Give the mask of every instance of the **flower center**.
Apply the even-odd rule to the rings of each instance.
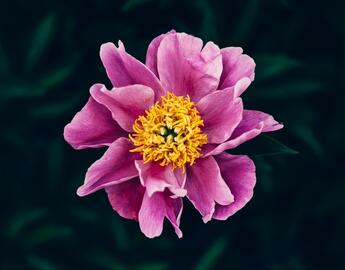
[[[134,133],[129,135],[130,140],[134,143],[135,148],[130,150],[130,152],[137,152],[142,154],[144,162],[157,161],[162,167],[172,163],[173,169],[180,168],[185,172],[185,163],[193,165],[196,159],[200,157],[201,146],[207,143],[207,135],[202,132],[203,121],[198,111],[190,100],[189,96],[177,96],[169,92],[161,98],[161,102],[157,102],[151,107],[149,111],[145,111],[146,116],[139,116],[135,121],[133,125]]]

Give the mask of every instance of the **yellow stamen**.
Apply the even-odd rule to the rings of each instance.
[[[169,92],[161,98],[161,102],[156,102],[149,110],[145,112],[146,116],[139,116],[135,121],[133,125],[134,133],[129,135],[130,140],[134,143],[135,148],[130,150],[130,152],[137,152],[142,154],[144,162],[156,161],[162,166],[172,164],[173,169],[180,168],[185,172],[185,167],[186,163],[193,165],[196,159],[201,156],[201,146],[207,143],[207,135],[202,132],[203,121],[198,111],[190,100],[189,96],[183,97]]]

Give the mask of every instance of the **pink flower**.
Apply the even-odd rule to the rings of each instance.
[[[242,53],[242,49],[237,47],[229,47],[221,49],[211,41],[204,45],[201,39],[187,34],[171,31],[155,38],[148,47],[145,65],[126,52],[123,43],[119,41],[118,47],[111,43],[102,44],[100,51],[100,56],[113,87],[110,91],[102,84],[94,84],[90,90],[91,97],[82,109],[64,129],[65,140],[76,149],[108,147],[104,155],[87,170],[84,184],[77,191],[78,196],[84,196],[101,189],[105,189],[112,207],[122,217],[139,221],[141,231],[148,237],[156,237],[162,233],[164,217],[168,219],[173,226],[177,235],[182,238],[182,233],[179,227],[183,204],[183,198],[189,200],[200,213],[205,223],[212,219],[224,220],[239,210],[251,199],[256,179],[254,164],[248,156],[227,154],[224,150],[230,150],[264,132],[275,131],[283,127],[268,114],[258,111],[244,109],[240,96],[248,87],[254,78],[255,63],[252,58]]]

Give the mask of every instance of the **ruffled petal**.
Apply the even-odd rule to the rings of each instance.
[[[138,214],[141,207],[142,202],[145,190],[145,188],[141,185],[138,177],[137,177],[113,186],[105,187],[105,190],[107,193],[109,201],[113,209],[121,216],[125,218],[130,219],[138,220]]]
[[[196,163],[192,166],[188,168],[187,175],[186,187],[187,191],[187,196],[194,206],[200,213],[203,217],[203,221],[206,223],[211,219],[215,210],[215,204],[217,203],[221,205],[227,205],[233,202],[233,196],[229,188],[221,176],[219,167],[218,167],[217,163],[213,157],[205,157],[207,158],[198,159]]]
[[[130,153],[129,150],[133,148],[133,146],[129,139],[124,138],[120,138],[113,142],[103,156],[90,167],[87,171],[84,184],[78,188],[77,193],[80,196],[84,196],[94,192],[105,187],[121,183],[127,180],[138,176],[138,172],[135,167],[134,160],[141,158],[138,154]]]
[[[134,84],[140,84],[145,85],[153,89],[158,97],[165,93],[158,79],[153,72],[142,63],[126,52],[123,44],[120,40],[117,48],[113,43],[106,43],[101,46],[100,52],[100,56],[108,76],[112,83],[114,87],[122,87]]]
[[[235,156],[223,153],[215,157],[221,172],[221,174],[226,183],[229,187],[234,197],[234,201],[229,205],[224,206],[222,205],[217,205],[213,216],[214,219],[225,220],[246,205],[247,202],[251,199],[253,195],[253,191],[256,181],[255,166],[252,160],[247,156],[241,155]]]
[[[176,95],[183,96],[189,95],[192,100],[196,102],[201,98],[217,88],[222,70],[222,63],[220,49],[214,43],[208,42],[202,50],[203,43],[202,40],[193,36],[182,33],[170,34],[163,38],[158,48],[157,57],[157,67],[160,80],[164,89],[174,92]]]
[[[126,132],[120,128],[120,127],[113,119],[109,110],[105,107],[97,102],[91,97],[81,111],[77,113],[69,124],[64,127],[64,138],[74,149],[95,148],[104,146],[108,146],[119,137],[126,136]],[[92,87],[98,87],[96,85]]]
[[[171,165],[162,167],[158,163],[154,162],[145,163],[141,160],[136,160],[135,165],[139,173],[141,184],[146,187],[146,192],[150,197],[156,192],[161,192],[168,188],[171,192],[173,194],[179,197],[182,197],[186,195],[186,191],[181,184],[185,184],[183,182],[179,181],[180,179],[176,177]]]
[[[208,138],[207,139],[209,143],[221,143],[228,139],[231,135],[234,130],[240,122],[242,118],[243,110],[243,106],[241,98],[234,98],[232,89],[226,89],[221,91],[216,91],[202,98],[196,105],[204,122],[203,132],[207,134]]]
[[[181,214],[182,214],[183,207],[182,198],[172,198],[165,192],[158,192],[150,196],[145,192],[141,208],[139,212],[139,223],[141,231],[148,237],[151,238],[159,236],[162,232],[163,228],[164,218],[166,217],[170,222],[173,226],[178,237],[180,238],[182,237],[182,233],[179,227]]]
[[[158,48],[162,40],[168,35],[176,33],[175,29],[170,31],[164,34],[162,34],[152,40],[148,47],[147,53],[146,56],[146,61],[145,63],[148,68],[159,78],[159,76],[157,68],[157,56]]]
[[[98,102],[102,104],[108,108],[112,113],[113,118],[115,119],[122,128],[128,132],[133,132],[132,126],[139,115],[144,115],[146,110],[152,106],[154,102],[154,94],[153,90],[149,87],[142,85],[131,85],[126,87],[115,88],[110,91],[105,88],[105,86],[92,89],[90,92],[92,97]]]
[[[223,69],[222,75],[221,76],[219,85],[219,89],[223,89],[234,86],[239,80],[246,78],[246,80],[254,81],[255,72],[254,74],[255,69],[255,63],[253,59],[247,55],[243,54],[242,48],[236,47],[229,47],[221,49]],[[237,93],[240,95],[241,93]]]
[[[259,135],[260,133],[265,132],[275,131],[283,128],[283,124],[279,123],[270,115],[262,112],[250,110],[244,110],[242,120],[233,132],[229,140],[225,142],[218,145],[214,144],[209,144],[204,147],[202,151],[204,156],[215,155],[219,154],[226,150],[235,148],[239,145]]]

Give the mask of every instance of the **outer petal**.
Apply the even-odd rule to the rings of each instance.
[[[242,119],[243,107],[242,100],[239,98],[234,98],[232,89],[231,88],[220,91],[216,91],[204,97],[197,103],[197,107],[199,111],[204,122],[203,132],[207,134],[209,143],[221,143],[229,138],[236,127]]]
[[[168,35],[176,33],[176,31],[174,30],[172,30],[165,34],[162,34],[152,40],[148,47],[148,48],[146,56],[146,66],[159,78],[157,67],[157,56],[158,48],[162,40]]]
[[[200,98],[213,91],[217,88],[222,70],[222,65],[220,51],[217,45],[211,42],[207,43],[202,50],[203,43],[201,39],[183,33],[169,34],[162,40],[158,49],[157,58],[157,64],[158,72],[163,88],[173,92],[177,95],[189,95],[193,101],[198,101]]]
[[[213,214],[215,210],[215,206],[216,202],[221,205],[227,205],[233,202],[233,196],[229,188],[224,181],[220,173],[217,163],[213,157],[207,157],[202,159],[198,159],[196,164],[188,168],[186,186],[188,199],[192,202],[194,206],[201,214],[205,223],[211,219]]]
[[[203,149],[204,156],[215,155],[219,154],[226,150],[235,148],[239,145],[259,135],[260,133],[265,132],[275,131],[283,128],[283,125],[279,123],[270,115],[262,112],[250,110],[244,110],[243,114],[243,118],[232,134],[229,140],[219,145],[211,144],[206,145]]]
[[[130,180],[114,185],[105,188],[108,196],[109,201],[113,209],[121,216],[128,219],[132,219],[136,220],[138,219],[138,215],[142,202],[145,190],[145,188],[141,185],[138,177],[137,177]]]
[[[150,198],[155,192],[161,192],[168,188],[173,194],[177,196],[182,197],[186,195],[186,191],[181,184],[182,184],[176,176],[171,166],[165,166],[163,167],[158,164],[154,162],[146,163],[146,164],[141,160],[136,160],[135,165],[139,173],[141,184],[146,187],[146,192]]]
[[[234,156],[224,153],[215,157],[220,169],[223,178],[234,196],[234,202],[229,205],[223,206],[218,204],[214,213],[213,218],[222,220],[226,219],[242,208],[252,198],[253,194],[253,190],[256,182],[255,167],[254,163],[249,157],[241,155],[239,156]]]
[[[132,132],[132,125],[139,115],[145,114],[145,110],[149,109],[153,105],[154,101],[154,93],[152,89],[146,86],[142,85],[131,85],[125,87],[115,88],[111,91],[107,90],[104,86],[92,89],[91,90],[91,94],[94,99],[108,108],[112,113],[113,118],[116,120],[123,129],[129,132]]]
[[[253,59],[247,55],[241,53],[243,52],[242,48],[236,47],[229,47],[221,49],[223,67],[223,71],[221,77],[219,85],[219,89],[223,89],[234,86],[238,81],[244,78],[249,78],[252,82],[254,79],[255,63]]]
[[[95,148],[109,145],[118,138],[126,135],[126,134],[113,119],[109,110],[102,105],[96,102],[92,97],[88,101],[81,111],[77,113],[69,124],[64,128],[64,138],[74,149]]]
[[[77,193],[80,196],[84,196],[94,192],[102,188],[121,183],[127,180],[138,176],[138,173],[134,165],[134,160],[141,158],[136,154],[130,153],[129,150],[133,148],[132,144],[129,139],[123,138],[119,138],[112,144],[101,158],[93,164],[91,166],[88,170],[86,174],[84,185],[78,188]]]
[[[101,46],[100,52],[100,56],[109,78],[111,81],[114,87],[121,87],[130,85],[135,84],[140,84],[148,86],[152,88],[158,96],[165,92],[162,88],[160,83],[157,77],[142,63],[127,53],[121,41],[119,41],[119,45],[118,49],[113,43],[106,43]]]
[[[164,219],[166,217],[174,227],[175,231],[179,238],[183,237],[182,236],[182,232],[179,228],[180,220],[183,208],[182,198],[177,198],[175,199],[170,197],[167,193],[157,192],[150,197],[147,193],[145,193],[141,208],[139,212],[139,223],[141,231],[148,237],[151,238],[159,236],[162,232]]]

